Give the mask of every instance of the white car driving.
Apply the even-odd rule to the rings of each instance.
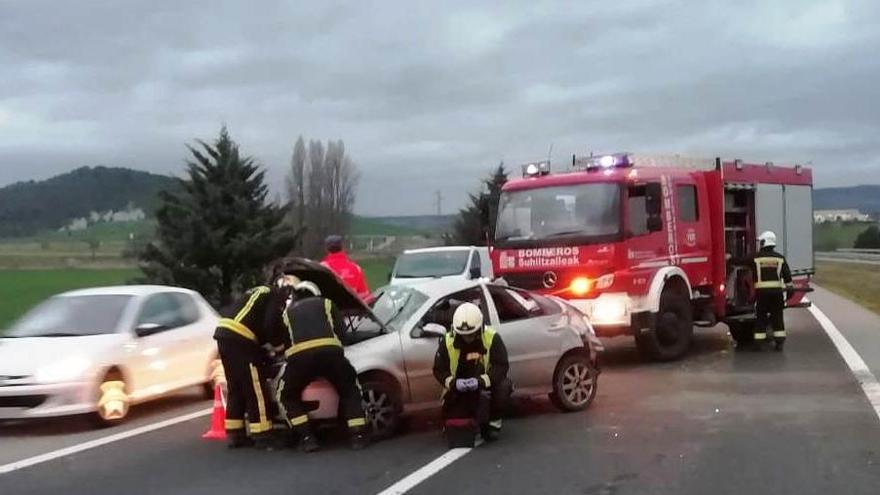
[[[197,293],[183,289],[159,286],[122,286],[72,291],[52,297],[31,310],[0,337],[0,419],[23,419],[92,413],[99,424],[114,424],[126,418],[130,405],[156,398],[187,387],[202,386],[209,392],[217,351],[212,337],[218,318],[211,306]]]
[[[335,301],[347,318],[350,330],[345,339],[345,354],[357,371],[364,394],[364,406],[375,435],[382,438],[394,432],[403,414],[440,406],[441,388],[431,372],[439,341],[449,327],[455,310],[462,303],[471,302],[483,309],[485,321],[496,329],[503,338],[509,354],[510,366],[509,376],[515,385],[515,396],[550,396],[556,406],[563,411],[577,411],[587,408],[596,396],[598,374],[598,353],[603,347],[584,315],[562,300],[480,280],[439,279],[414,285],[389,286],[379,290],[371,311],[334,276],[321,266],[307,260],[300,260],[300,268],[295,275],[318,284],[324,295]],[[338,410],[338,397],[329,382],[320,380],[311,384],[302,394],[311,418],[318,420],[335,418]]]

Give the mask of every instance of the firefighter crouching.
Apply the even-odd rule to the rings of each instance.
[[[453,317],[452,329],[440,343],[435,358],[433,370],[434,376],[444,387],[442,415],[447,434],[453,421],[476,420],[483,438],[488,441],[497,440],[502,426],[502,418],[512,392],[512,383],[507,377],[509,367],[507,350],[500,335],[488,326],[484,326],[483,314],[479,307],[471,303],[464,303],[457,308]]]
[[[287,331],[286,366],[276,392],[278,401],[281,405],[290,425],[300,436],[300,448],[306,452],[315,452],[319,446],[309,422],[308,413],[301,398],[304,389],[316,379],[324,378],[332,384],[338,394],[343,415],[349,428],[351,447],[356,450],[366,447],[369,442],[365,417],[362,406],[362,396],[355,369],[346,358],[340,338],[345,334],[345,325],[342,315],[332,301],[323,297],[315,283],[304,281],[296,286],[294,299],[284,315]]]
[[[768,328],[772,333],[776,351],[782,351],[786,338],[786,333],[783,314],[785,306],[786,294],[786,289],[791,289],[792,279],[789,267],[784,256],[775,251],[777,241],[775,233],[767,231],[759,235],[760,250],[749,258],[749,264],[752,269],[756,295],[756,323],[754,337],[756,348],[760,349],[767,340],[768,336]]]
[[[283,321],[283,314],[293,287],[299,281],[294,277],[279,277],[273,287],[265,286],[257,287],[247,292],[243,299],[224,308],[214,336],[225,373],[228,388],[225,425],[229,448],[235,448],[255,445],[259,448],[270,448],[272,444],[271,437],[273,427],[271,422],[273,405],[266,387],[266,373],[264,365],[266,356],[264,347],[278,347],[283,344],[286,331]]]

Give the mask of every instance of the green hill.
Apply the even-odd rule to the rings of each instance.
[[[150,216],[158,205],[158,191],[176,188],[176,180],[171,177],[122,168],[99,167],[83,167],[47,180],[22,182],[0,188],[0,237],[21,237],[33,235],[48,230],[56,230],[68,224],[72,219],[89,216],[91,212],[120,211],[130,205],[142,209]]]
[[[869,213],[876,214],[880,213],[880,185],[862,185],[858,186],[814,189],[814,209],[844,209],[853,208],[861,210],[864,213]]]
[[[352,220],[349,235],[399,236],[424,235],[424,231],[408,227],[396,225],[384,222],[381,217],[372,217],[354,216]]]

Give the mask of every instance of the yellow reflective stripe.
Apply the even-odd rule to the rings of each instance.
[[[341,341],[334,337],[314,339],[294,345],[285,352],[285,356],[289,357],[296,353],[315,348],[327,346],[342,347]]]
[[[257,337],[248,327],[241,323],[228,318],[224,318],[218,321],[218,326],[232,331],[248,339],[253,341],[257,341]]]
[[[270,289],[266,287],[259,287],[253,291],[248,301],[241,311],[238,313],[234,319],[236,322],[240,322],[244,318],[246,317],[253,307],[256,302],[261,296],[270,292]]]
[[[780,288],[785,288],[784,283],[780,280],[775,281],[760,281],[755,283],[755,289]]]
[[[249,364],[252,380],[253,387],[257,402],[260,422],[262,425],[271,424],[267,417],[265,403],[259,376],[257,369],[253,364]]]
[[[766,333],[762,333],[764,332],[760,333],[755,333],[754,335],[754,339],[757,340],[765,340],[766,338]]]
[[[290,341],[293,344],[294,340],[291,321],[289,316],[288,311],[284,310],[282,317],[283,322],[287,329],[289,335]]]
[[[330,327],[332,333],[334,326],[334,322],[332,314],[332,303],[329,299],[325,299],[325,311],[326,317]]]
[[[255,434],[263,433],[263,432],[267,431],[265,423],[249,423],[248,426],[250,433]]]
[[[362,418],[357,418],[349,419],[347,422],[348,427],[351,428],[365,426],[366,422],[365,418],[361,417]]]
[[[786,336],[786,331],[782,330],[783,331],[774,331],[773,333],[773,337],[776,338],[785,338]]]
[[[483,382],[483,383],[486,388],[490,388],[491,386],[491,382],[490,378],[488,374],[484,374],[480,377]]]
[[[309,420],[308,416],[309,415],[305,414],[304,415],[298,416],[291,419],[289,421],[292,426],[299,426],[304,424],[308,422]]]
[[[283,378],[279,380],[279,384],[276,391],[275,396],[276,402],[282,415],[285,417],[287,416],[287,413],[282,402],[281,398],[286,384]]]
[[[445,388],[449,389],[454,378],[453,376],[448,376],[445,380]]]
[[[226,430],[231,430],[240,429],[244,428],[244,421],[239,419],[226,419],[224,425]]]
[[[503,424],[503,420],[502,419],[498,419],[496,420],[490,421],[489,424],[490,426],[496,429],[501,429]]]

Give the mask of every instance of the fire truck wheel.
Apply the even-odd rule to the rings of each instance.
[[[653,328],[650,331],[636,335],[636,343],[640,352],[645,358],[656,361],[671,361],[683,357],[689,349],[693,334],[693,320],[691,304],[687,297],[672,287],[664,289],[661,295],[659,312],[657,313]]]
[[[750,322],[728,322],[729,331],[731,336],[738,345],[752,343],[754,339],[754,321]]]

